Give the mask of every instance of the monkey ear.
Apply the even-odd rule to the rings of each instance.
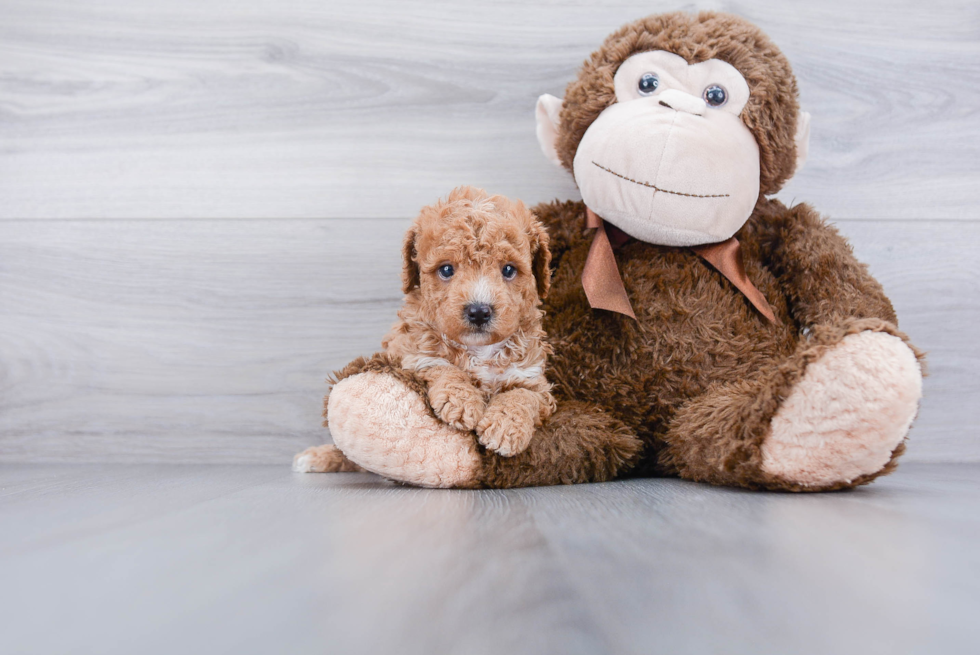
[[[562,107],[562,100],[550,94],[544,94],[539,97],[536,107],[536,135],[543,152],[549,161],[559,166],[563,165],[557,153],[556,145],[558,137],[559,121],[560,112]]]
[[[417,231],[414,225],[406,234],[403,246],[403,269],[402,273],[403,293],[408,294],[414,289],[420,286],[420,271],[417,262],[415,261],[416,253],[415,244],[417,236]]]
[[[802,168],[806,161],[808,156],[810,133],[810,113],[801,110],[798,115],[797,120],[797,128],[795,137],[796,155],[796,159],[794,175]]]

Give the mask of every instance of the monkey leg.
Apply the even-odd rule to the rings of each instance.
[[[413,376],[380,357],[342,371],[327,400],[327,422],[335,443],[350,460],[370,471],[404,483],[429,487],[495,488],[578,483],[609,480],[628,471],[637,462],[642,444],[624,425],[607,414],[582,403],[564,403],[539,429],[524,452],[513,457],[504,457],[479,447],[474,433],[458,430],[437,419],[427,402],[424,390]]]
[[[892,324],[876,319],[862,319],[843,326],[817,326],[790,357],[763,370],[753,378],[718,386],[678,409],[663,440],[668,444],[659,457],[662,464],[682,477],[693,480],[751,488],[796,491],[824,491],[863,485],[895,469],[921,396],[921,355]]]
[[[390,372],[368,370],[343,379],[333,386],[327,400],[327,423],[334,441],[347,457],[367,470],[401,482],[426,487],[477,487],[482,460],[473,433],[459,430],[439,420],[428,405],[424,395]]]

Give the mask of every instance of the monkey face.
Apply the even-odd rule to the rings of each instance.
[[[626,25],[611,35],[590,57],[567,88],[565,101],[545,93],[537,103],[537,137],[547,158],[573,173],[587,205],[596,213],[639,239],[665,245],[695,245],[727,239],[748,219],[761,195],[775,194],[804,163],[808,149],[810,116],[799,109],[797,85],[788,61],[757,27],[739,17],[715,12],[675,12],[650,16]]]
[[[733,235],[750,216],[759,195],[759,150],[752,134],[738,117],[749,98],[749,87],[740,73],[732,66],[717,59],[689,65],[683,58],[663,50],[636,54],[625,61],[614,76],[616,102],[604,110],[585,132],[574,158],[573,172],[586,204],[599,215],[639,240],[665,245],[688,246],[721,241]]]

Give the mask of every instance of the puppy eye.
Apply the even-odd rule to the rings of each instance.
[[[710,85],[704,90],[703,98],[708,105],[714,107],[719,107],[725,104],[728,98],[726,89],[719,85]]]
[[[438,275],[441,279],[446,280],[450,279],[454,274],[454,267],[450,264],[444,264],[438,268]]]
[[[638,83],[638,90],[640,94],[645,96],[653,94],[659,88],[659,79],[657,75],[653,73],[647,72],[642,75]]]
[[[518,272],[517,268],[510,264],[508,264],[503,267],[502,272],[503,277],[507,280],[511,280],[515,278]]]

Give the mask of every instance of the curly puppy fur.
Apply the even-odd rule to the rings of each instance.
[[[385,352],[427,382],[429,400],[438,418],[458,429],[475,430],[481,444],[505,457],[515,455],[527,448],[536,427],[556,409],[544,371],[550,351],[542,326],[541,299],[547,295],[550,283],[550,255],[547,232],[522,203],[466,186],[453,190],[447,198],[423,209],[404,239],[403,290],[406,296],[398,321],[382,342]],[[484,306],[492,312],[486,324],[475,324],[465,316],[470,306]],[[504,274],[516,270],[512,278]]]
[[[390,373],[397,367],[403,371],[396,376],[425,397],[428,409],[439,419],[460,430],[475,431],[480,444],[500,456],[511,457],[527,449],[537,429],[557,408],[544,372],[551,349],[545,339],[540,306],[550,287],[550,255],[547,232],[523,203],[467,186],[456,188],[445,199],[423,208],[404,238],[402,283],[405,300],[397,321],[381,343],[386,355],[372,360],[359,359],[335,375],[334,383],[356,372],[370,371],[369,361]],[[294,469],[315,472],[355,470],[359,468],[332,445],[309,448],[294,459]],[[476,326],[466,318],[466,307],[477,303],[487,305],[493,313],[488,323]],[[506,265],[517,269],[510,280],[502,272]],[[453,273],[447,278],[440,273],[448,265]]]

